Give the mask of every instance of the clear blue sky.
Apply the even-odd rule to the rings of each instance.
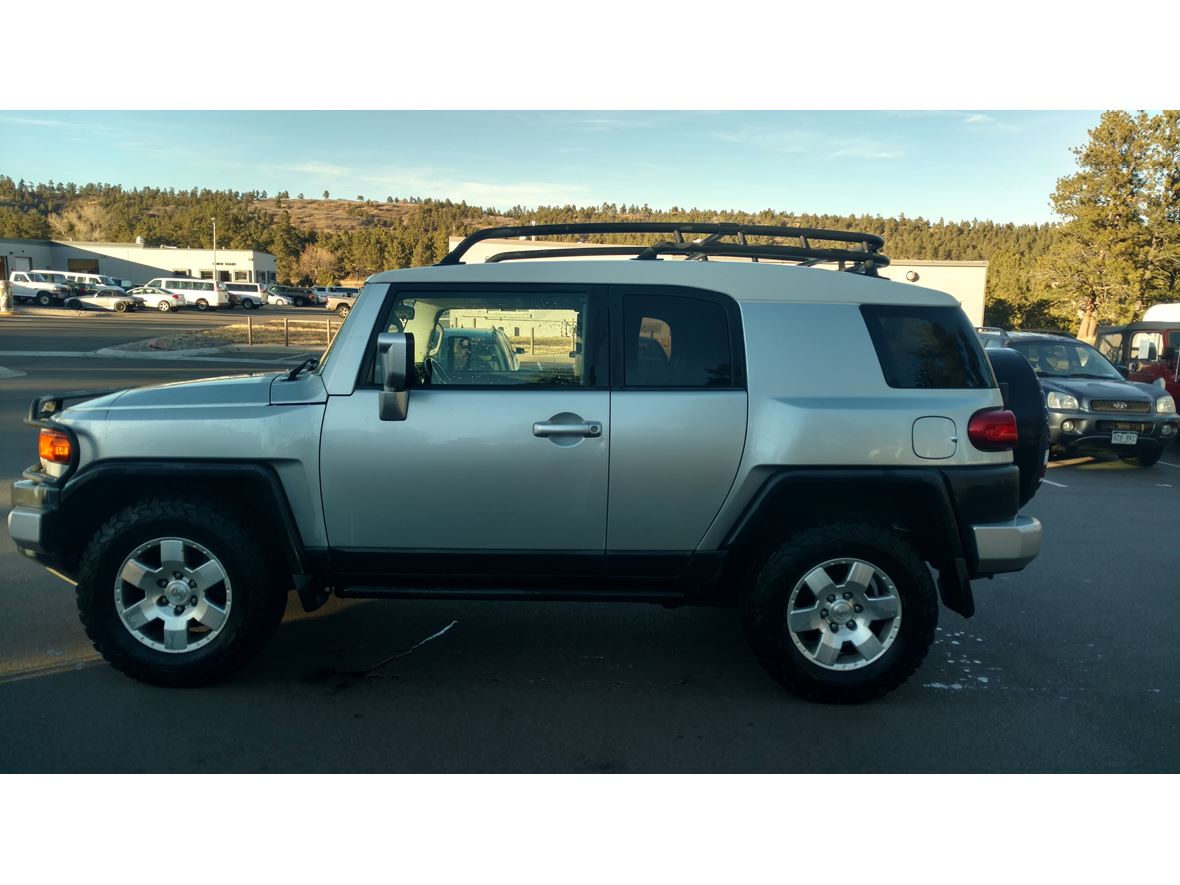
[[[720,112],[574,111],[274,111],[76,112],[0,111],[0,173],[32,181],[104,181],[120,185],[277,191],[383,200],[387,195],[447,198],[502,209],[513,205],[629,203],[703,208],[827,213],[1029,222],[1054,221],[1048,200],[1058,178],[1076,170],[1070,149],[1084,144],[1099,111],[724,111]]]

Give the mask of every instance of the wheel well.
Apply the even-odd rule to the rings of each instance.
[[[139,500],[164,497],[187,497],[208,500],[221,507],[237,511],[248,524],[259,527],[259,536],[269,540],[262,548],[277,573],[292,575],[301,571],[297,534],[284,545],[269,543],[275,534],[269,528],[281,522],[290,534],[293,524],[286,501],[276,500],[275,488],[261,469],[229,472],[190,471],[187,464],[169,471],[151,470],[141,472],[129,465],[97,472],[76,488],[64,501],[62,536],[67,541],[59,553],[66,573],[72,575],[90,539],[109,518]]]
[[[942,484],[933,477],[824,474],[784,475],[770,479],[750,505],[727,542],[727,577],[747,587],[753,574],[785,539],[817,525],[846,522],[875,524],[903,536],[921,558],[941,570],[962,554],[955,517]]]

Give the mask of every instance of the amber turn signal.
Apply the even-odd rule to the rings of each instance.
[[[50,429],[41,429],[39,439],[39,456],[44,461],[59,464],[68,464],[72,456],[72,446],[70,438],[63,432]]]

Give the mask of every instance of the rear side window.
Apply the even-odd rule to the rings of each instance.
[[[624,362],[625,384],[628,388],[698,388],[735,386],[731,338],[725,309],[719,303],[690,297],[627,293],[624,299]]]
[[[956,307],[865,305],[860,308],[878,356],[886,382],[890,387],[909,389],[967,389],[996,387],[995,379],[975,332],[961,309]]]

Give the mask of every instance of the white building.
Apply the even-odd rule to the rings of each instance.
[[[956,298],[974,326],[983,326],[986,276],[988,263],[984,261],[935,261],[894,259],[889,266],[879,271],[880,276],[897,282],[910,283],[946,292]],[[512,239],[490,239],[475,244],[462,258],[466,263],[484,262],[488,257],[502,252],[582,247],[591,252],[604,244]],[[461,237],[450,237],[449,244],[452,249],[461,241]],[[544,259],[547,260],[585,260],[572,258]],[[817,265],[825,269],[836,269],[830,265]],[[746,260],[740,259],[714,258],[710,260]]]
[[[214,254],[212,249],[188,249],[165,246],[151,247],[136,243],[122,243],[16,239],[0,238],[0,277],[7,279],[12,271],[43,269],[65,272],[97,273],[139,284],[157,276],[181,276],[211,280],[214,275]],[[247,250],[217,249],[216,254],[216,269],[219,280],[256,282],[266,285],[276,282],[276,266],[274,257],[267,253]]]

